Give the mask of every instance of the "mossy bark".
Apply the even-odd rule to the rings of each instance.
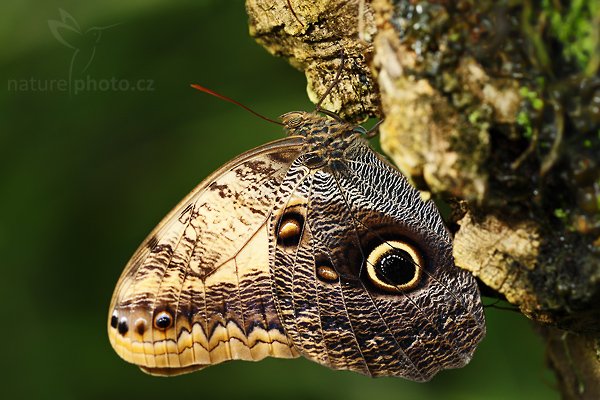
[[[518,307],[521,312],[543,327],[538,330],[548,343],[548,361],[557,373],[564,398],[600,398],[600,372],[597,345],[600,334],[600,75],[600,2],[462,0],[458,1],[324,0],[315,2],[302,0],[247,0],[251,34],[272,54],[284,57],[307,75],[309,98],[318,102],[338,69],[342,52],[345,62],[341,80],[324,102],[324,107],[356,122],[372,115],[386,118],[380,129],[382,147],[414,184],[451,204],[453,211],[449,224],[455,236],[455,264],[472,272],[488,289]]]

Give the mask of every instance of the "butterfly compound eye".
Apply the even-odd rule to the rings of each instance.
[[[171,327],[173,323],[173,319],[171,314],[169,312],[165,311],[161,311],[155,316],[154,321],[154,327],[157,329],[161,330],[165,330]]]
[[[291,118],[288,122],[288,125],[291,127],[297,127],[301,125],[303,121],[302,117],[300,116],[299,116]]]
[[[387,292],[400,292],[415,288],[422,278],[423,261],[419,251],[414,247],[404,242],[396,241],[386,241],[374,248],[369,254],[367,258],[366,272],[369,279],[376,287]]]

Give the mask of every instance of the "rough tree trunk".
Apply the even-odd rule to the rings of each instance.
[[[503,1],[331,0],[246,0],[251,33],[270,53],[287,58],[292,65],[306,72],[309,97],[316,102],[334,78],[343,51],[345,62],[342,78],[323,105],[349,120],[362,120],[371,115],[386,118],[380,130],[383,149],[419,188],[449,202],[453,211],[450,224],[455,236],[454,254],[457,265],[470,271],[493,293],[506,299],[539,325],[539,331],[547,343],[548,362],[556,372],[564,398],[600,398],[600,144],[600,1],[522,0]]]

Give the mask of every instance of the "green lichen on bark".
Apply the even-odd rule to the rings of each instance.
[[[592,75],[597,72],[600,61],[600,55],[598,54],[600,21],[600,1],[576,0],[566,3],[554,0],[542,0],[542,8],[544,15],[549,18],[551,34],[561,43],[564,58],[569,61],[575,61],[586,74]]]

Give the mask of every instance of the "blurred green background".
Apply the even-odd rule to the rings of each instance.
[[[171,207],[213,169],[243,151],[281,136],[280,128],[253,117],[241,109],[189,88],[195,81],[241,101],[272,118],[289,110],[312,109],[306,97],[304,76],[279,59],[270,56],[248,36],[244,5],[241,0],[187,1],[8,1],[0,2],[0,75],[4,81],[0,99],[0,248],[2,256],[2,299],[4,305],[2,398],[106,399],[111,398],[176,398],[313,399],[324,398],[363,399],[500,399],[513,398],[544,399],[557,398],[552,376],[545,366],[543,345],[524,316],[511,312],[487,309],[488,334],[471,363],[465,369],[442,372],[431,383],[419,384],[393,378],[372,379],[348,372],[335,372],[303,360],[267,360],[259,363],[231,362],[178,378],[152,378],[116,357],[106,337],[107,306],[121,269],[142,239]],[[69,66],[74,53],[61,39],[81,49],[73,69],[72,80],[82,79],[89,86],[75,94],[50,86],[50,81],[69,80]],[[68,13],[83,32],[51,32],[48,20],[63,20]],[[114,78],[126,82],[115,88],[92,87]],[[89,28],[113,25],[97,37]],[[141,82],[144,90],[124,90]],[[95,52],[86,71],[82,72],[94,48]]]

